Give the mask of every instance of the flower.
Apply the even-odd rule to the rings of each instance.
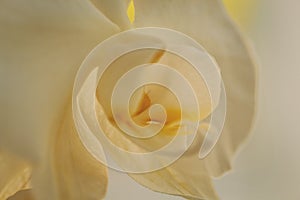
[[[133,3],[125,0],[57,1],[37,1],[31,0],[26,2],[18,1],[1,1],[0,6],[0,63],[1,99],[0,152],[0,177],[0,200],[15,195],[10,199],[102,199],[105,195],[107,184],[107,170],[105,165],[98,161],[87,146],[87,142],[77,134],[77,130],[74,123],[71,97],[76,74],[84,58],[95,46],[109,37],[122,31],[136,27],[159,27],[177,30],[196,40],[216,59],[221,71],[227,94],[227,117],[221,137],[212,152],[202,161],[195,153],[188,151],[174,163],[160,170],[142,174],[128,173],[132,178],[141,184],[155,191],[182,196],[189,199],[219,199],[210,180],[214,177],[219,177],[231,168],[231,158],[239,146],[247,137],[253,120],[255,101],[255,67],[247,46],[239,33],[231,22],[219,0],[164,0],[134,0],[135,16],[129,20],[127,14],[128,4],[132,7]],[[109,131],[114,132],[105,112],[99,112],[100,118]],[[170,58],[166,53],[157,58],[157,63]],[[150,97],[145,93],[142,102],[147,102]]]

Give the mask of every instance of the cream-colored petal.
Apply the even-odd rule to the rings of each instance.
[[[142,125],[146,125],[149,121],[149,110],[152,105],[157,104],[161,105],[165,108],[167,116],[166,127],[164,128],[171,128],[179,124],[181,115],[181,109],[188,113],[189,120],[194,121],[206,118],[212,112],[211,105],[211,98],[205,82],[195,69],[191,65],[181,58],[168,52],[162,52],[158,50],[151,50],[140,50],[129,53],[120,57],[110,65],[101,78],[97,91],[97,96],[100,102],[108,116],[112,121],[118,120],[112,115],[111,104],[111,99],[113,92],[119,83],[118,82],[124,74],[135,67],[150,62],[166,65],[175,70],[184,77],[190,84],[196,95],[199,105],[201,117],[196,115],[195,106],[189,105],[183,108],[181,108],[178,102],[182,96],[177,97],[168,89],[152,84],[140,87],[132,97],[130,105],[130,112],[131,116],[136,123]],[[178,79],[173,80],[168,71],[164,73],[159,73],[148,68],[145,68],[136,75],[137,79],[146,79],[155,80],[158,82],[164,82],[173,88],[185,90],[186,88],[178,83]],[[216,104],[218,100],[220,89],[220,80],[217,75],[215,82],[217,82],[211,90],[216,93],[213,99],[218,99],[214,103]],[[123,99],[118,100],[119,107],[125,108],[127,109],[125,97],[123,95]],[[126,111],[118,111],[117,116],[119,119],[124,118],[126,119]],[[161,54],[160,60],[155,60],[157,54]],[[176,131],[170,132],[169,135],[175,135]]]
[[[111,157],[119,166],[123,170],[132,172],[149,171],[166,165],[174,161],[172,156],[167,154],[181,152],[187,133],[180,137],[182,144],[178,143],[172,144],[176,151],[165,151],[161,154],[150,155],[146,155],[150,149],[152,152],[159,144],[166,145],[176,134],[176,127],[175,134],[169,134],[173,137],[166,136],[166,129],[162,130],[159,136],[147,140],[133,139],[124,134],[115,123],[118,119],[127,124],[127,118],[123,118],[123,112],[117,112],[117,116],[113,116],[111,109],[111,98],[113,94],[114,87],[116,87],[117,83],[125,73],[139,64],[160,62],[172,66],[184,75],[192,85],[200,85],[197,92],[202,92],[202,88],[206,89],[203,80],[194,74],[195,71],[191,70],[186,62],[179,60],[164,52],[158,57],[157,53],[161,54],[160,51],[147,50],[131,52],[118,58],[102,73],[97,72],[97,65],[100,65],[103,55],[111,53],[117,53],[115,47],[113,52],[109,49],[105,49],[109,43],[104,43],[95,50],[82,66],[80,75],[76,84],[74,105],[78,113],[76,111],[77,123],[82,129],[88,132],[102,143],[105,150],[109,152]],[[210,181],[209,174],[205,169],[205,164],[200,162],[201,166],[198,167],[202,175],[193,179],[192,178],[181,186],[176,186],[180,189],[173,188],[174,184],[169,184],[173,182],[172,175],[167,179],[169,182],[163,186],[158,181],[152,186],[157,184],[157,188],[168,190],[170,193],[195,198],[200,198],[205,197],[217,199]],[[149,94],[144,98],[141,98],[142,106],[136,106],[138,115],[147,111],[148,107],[153,103],[165,104],[167,110],[178,109],[178,105],[175,109],[173,103],[169,106],[172,95],[151,86],[145,86],[152,91],[145,91]],[[160,80],[164,80],[172,78],[166,73],[156,73],[156,71],[151,75],[147,68],[143,68],[139,75],[132,77],[131,81],[155,76]],[[102,133],[98,130],[97,123],[93,115],[94,109],[94,89],[96,89],[98,75],[101,76],[96,95],[100,103],[97,107],[98,120],[106,138],[103,137]],[[183,181],[183,175],[178,174],[175,166],[175,170],[168,168],[161,170],[161,174],[166,173],[176,174]],[[152,39],[142,35],[135,35],[135,40],[142,39]],[[204,99],[206,103],[210,101],[207,100],[208,93],[204,95],[200,94],[199,100]],[[193,184],[195,180],[199,183],[188,189],[183,185]],[[115,145],[124,151],[115,148],[107,142],[103,143],[108,139]],[[142,178],[155,176],[157,173],[152,173],[145,176],[141,176]],[[136,98],[132,105],[138,105],[140,98]],[[123,108],[128,109],[127,105],[122,103],[119,107]],[[122,96],[116,100],[120,102],[124,100],[125,96]],[[141,118],[136,119],[135,110],[132,116],[139,122]],[[170,82],[176,86],[176,80],[171,79]],[[200,116],[196,116],[194,121],[201,120]],[[94,147],[86,145],[92,152]],[[209,107],[206,116],[212,111]],[[127,40],[123,42],[120,46],[127,44]],[[133,153],[145,153],[140,156]],[[160,180],[160,173],[155,179]],[[126,151],[133,152],[130,156]],[[221,87],[217,83],[215,88]],[[177,120],[170,120],[176,124]],[[161,45],[164,46],[163,41],[160,41]],[[207,187],[199,187],[201,184]],[[172,118],[173,113],[169,112]],[[124,86],[129,86],[125,82]],[[137,86],[142,86],[142,84],[137,84]],[[178,166],[184,166],[184,163]],[[180,69],[181,65],[184,69]],[[215,80],[219,83],[219,79]]]
[[[48,173],[54,177],[53,182],[58,195],[58,199],[70,199],[74,200],[89,199],[103,199],[105,195],[107,187],[107,172],[106,167],[94,158],[87,150],[82,143],[76,130],[74,123],[70,104],[60,130],[52,142],[54,147],[53,153],[49,165],[53,165],[52,173]],[[46,195],[42,198],[49,198],[49,195]]]
[[[20,190],[26,189],[26,188],[30,187],[31,174],[32,170],[31,166],[28,163],[21,159],[13,155],[11,155],[5,152],[1,152],[0,155],[0,199],[4,200],[13,195]]]
[[[190,159],[185,159],[184,156],[180,160],[176,161],[172,166],[153,172],[142,174],[129,174],[133,179],[142,185],[154,191],[158,192],[162,192],[167,194],[176,195],[184,197],[188,199],[203,200],[201,199],[213,200],[218,199],[218,197],[214,190],[213,184],[209,174],[207,172],[203,162],[201,166],[200,164],[196,165],[194,164],[194,160]]]
[[[27,190],[22,190],[18,192],[14,195],[11,197],[7,199],[9,200],[34,200],[37,198],[34,198],[33,193],[33,191],[29,189]]]
[[[194,67],[183,58],[175,55],[164,50],[151,50],[148,48],[142,50],[134,51],[121,56],[117,59],[106,69],[101,77],[97,92],[97,96],[102,106],[105,110],[108,119],[113,123],[122,120],[124,124],[128,124],[128,118],[132,118],[138,124],[144,126],[154,121],[149,119],[149,107],[155,104],[162,105],[165,109],[168,117],[166,121],[167,125],[163,131],[169,135],[175,135],[180,122],[181,109],[188,113],[188,119],[183,120],[196,121],[205,118],[211,111],[211,99],[206,87],[206,83]],[[131,116],[127,117],[126,95],[121,95],[117,102],[122,110],[117,110],[116,116],[112,116],[111,105],[111,100],[115,87],[124,86],[124,90],[128,90],[129,85],[142,86],[141,80],[149,80],[167,85],[168,89],[154,85],[149,85],[139,88],[137,94],[131,98],[130,111]],[[213,99],[217,99],[215,105],[217,102],[220,91],[220,80],[219,73],[215,64],[205,52],[194,47],[194,51],[201,53],[201,64],[210,69],[209,74],[214,80],[213,88],[210,89],[216,94],[212,93]],[[169,66],[168,70],[158,72],[153,70],[150,66],[143,68],[139,71],[126,82],[118,83],[125,75],[132,74],[136,67],[146,63],[153,63],[153,65],[159,64]],[[197,109],[195,105],[185,104],[184,108],[179,108],[178,99],[186,98],[185,99],[193,98],[193,96],[185,96],[191,94],[184,91],[191,88],[195,91],[196,97],[199,102],[200,112],[202,116],[197,116]],[[122,42],[121,47],[128,43],[132,40],[136,42],[139,40],[144,43],[152,39],[152,42],[159,43],[162,49],[167,48],[168,44],[164,44],[160,37],[152,38],[146,35],[141,34]],[[84,67],[92,67],[97,66],[97,61],[98,57],[94,56],[96,51],[94,51],[91,59],[85,63]],[[175,97],[169,89],[171,88],[181,92],[183,95]],[[181,78],[173,79],[172,70],[177,71]],[[185,78],[184,82],[191,84],[187,87],[180,81]],[[160,118],[156,118],[154,122],[161,122]],[[188,39],[190,48],[193,47]],[[142,132],[136,135],[141,136]],[[101,53],[98,48],[97,53]],[[104,51],[101,55],[107,53]]]
[[[232,144],[228,147],[230,152],[234,152],[239,145],[247,136],[253,120],[255,95],[255,67],[247,46],[239,33],[232,24],[219,1],[207,1],[203,0],[181,1],[172,0],[166,1],[161,1],[155,0],[150,2],[141,0],[135,0],[136,16],[136,27],[153,26],[171,28],[182,32],[197,40],[216,60],[221,70],[222,76],[226,89],[228,103],[227,114],[227,120],[225,125],[224,132],[221,137],[225,140],[230,140]]]
[[[80,114],[76,112],[77,122],[83,131],[89,127],[89,131],[103,144],[105,151],[109,153],[110,160],[112,159],[119,165],[119,169],[132,172],[149,171],[157,167],[161,167],[171,161],[172,157],[161,154],[151,155],[146,155],[149,150],[153,150],[157,143],[161,143],[165,145],[173,138],[165,135],[163,129],[162,134],[153,139],[138,141],[138,139],[134,139],[124,134],[114,122],[117,120],[111,113],[111,104],[110,97],[118,79],[131,68],[140,64],[152,61],[156,51],[145,50],[135,52],[122,56],[118,59],[105,71],[100,80],[97,92],[98,101],[94,102],[95,91],[97,84],[97,76],[98,74],[96,64],[99,58],[97,56],[86,61],[77,80],[82,80],[75,85],[81,86],[76,89],[74,105],[76,109]],[[175,166],[175,170],[171,168],[162,169],[158,175],[155,172],[144,174],[134,178],[146,184],[145,181],[154,177],[155,182],[147,181],[153,184],[147,186],[157,190],[164,188],[171,194],[175,194],[191,198],[199,198],[199,196],[211,199],[216,199],[210,179],[209,173],[206,173],[205,167],[205,163],[200,162],[201,166],[198,166],[200,173],[196,170],[192,170],[189,181],[178,186],[174,189],[172,182],[175,174],[181,182],[184,182],[185,175],[180,172],[176,169],[180,169],[189,161],[185,161]],[[98,129],[97,125],[98,121],[101,128],[105,134],[105,139],[102,134]],[[166,182],[160,181],[160,175],[166,174],[164,179]],[[94,103],[96,107],[97,118],[94,117]],[[109,144],[109,142],[105,142],[108,138],[115,146]],[[194,175],[198,173],[202,175],[193,179]],[[92,151],[94,146],[85,145]],[[140,74],[147,76],[147,70]],[[139,157],[134,153],[143,153]],[[165,73],[161,78],[168,77]],[[194,185],[189,188],[185,185]],[[133,154],[127,153],[132,151]],[[117,99],[121,101],[124,99]],[[121,112],[117,117],[122,114]]]
[[[90,0],[106,17],[122,29],[129,29],[131,26],[131,24],[127,15],[127,9],[129,4],[129,0],[108,0],[110,1],[104,0]]]
[[[53,141],[60,128],[70,100],[75,75],[82,61],[95,45],[120,30],[108,20],[89,2],[77,0],[73,1],[9,1],[0,2],[0,86],[0,104],[1,108],[0,119],[0,147],[6,150],[19,155],[33,162],[39,172],[34,171],[33,185],[37,194],[47,195],[50,200],[56,199],[55,181],[52,176],[52,171],[58,170],[57,166],[49,165],[49,157],[53,151],[54,146],[48,141]],[[103,187],[98,189],[103,192]]]
[[[1,45],[0,49],[1,89],[1,134],[0,145],[6,148],[35,159],[44,151],[40,151],[50,135],[58,129],[58,125],[61,120],[61,116],[64,112],[65,105],[69,102],[75,75],[82,61],[92,48],[104,39],[117,31],[117,28],[104,19],[93,6],[82,1],[45,1],[41,2],[35,1],[29,2],[1,1],[0,9],[0,22],[1,28],[0,37]]]
[[[135,0],[135,26],[139,27],[154,26],[175,29],[188,35],[199,42],[216,60],[220,68],[226,91],[227,99],[227,115],[224,129],[220,139],[211,154],[203,160],[199,160],[197,153],[193,155],[193,162],[184,166],[188,166],[185,171],[181,167],[184,165],[172,165],[168,168],[181,173],[190,173],[190,165],[203,166],[205,162],[205,170],[212,176],[219,176],[230,169],[231,158],[236,151],[240,144],[244,142],[248,135],[252,125],[255,108],[255,77],[256,73],[254,64],[248,48],[239,32],[238,32],[225,12],[219,0],[205,1],[207,0],[190,0],[186,1],[172,0],[154,0],[150,1],[140,0]],[[176,194],[175,190],[178,184],[176,177],[170,177],[169,184],[162,184],[158,187],[151,186],[143,179],[137,180],[141,183],[155,190],[162,192],[169,192],[173,187],[173,193]],[[160,179],[160,173],[154,173],[147,179]],[[198,170],[191,179],[195,180],[202,175]],[[201,187],[201,179],[198,179],[199,190]],[[201,198],[203,197],[200,192],[197,197]],[[181,159],[177,162],[181,163],[185,159]],[[184,184],[191,180],[185,179]]]
[[[191,199],[218,199],[218,197],[214,191],[210,176],[207,172],[206,167],[204,162],[199,162],[195,165],[193,156],[194,152],[198,152],[200,148],[199,144],[203,139],[203,135],[199,132],[197,139],[192,145],[190,150],[186,152],[184,156],[169,167],[163,168],[157,171],[138,174],[129,174],[132,178],[146,187],[158,192],[162,192],[170,194],[182,196]],[[127,137],[109,121],[100,104],[97,104],[97,111],[99,122],[108,139],[112,141],[119,147],[130,152],[147,153],[146,146],[151,146],[153,144],[149,142],[144,142],[144,147],[130,138]],[[135,159],[136,157],[121,153],[117,151],[110,151],[110,155],[119,165],[121,170],[134,169],[138,171],[142,169],[145,169],[149,166],[153,166],[154,160],[149,159],[145,155],[138,159]],[[161,162],[167,161],[157,155],[156,159],[161,159]],[[164,139],[161,136],[160,139]]]
[[[119,57],[112,63],[109,66],[103,74],[99,82],[99,84],[97,88],[97,97],[104,109],[108,116],[108,118],[113,118],[112,112],[111,109],[111,99],[113,92],[114,88],[116,85],[118,81],[124,74],[130,70],[135,67],[151,61],[158,51],[154,50],[149,50],[145,49],[147,50],[141,50],[128,53]],[[137,41],[141,38],[136,38]]]
[[[166,52],[162,52],[153,62],[165,65],[170,67],[174,69],[189,82],[198,101],[198,106],[200,110],[200,116],[195,116],[194,112],[196,113],[194,107],[188,108],[180,108],[189,112],[192,120],[201,120],[207,117],[211,113],[213,109],[213,105],[217,105],[219,98],[221,81],[219,76],[214,73],[218,73],[217,68],[219,66],[214,66],[209,56],[207,56],[201,59],[202,65],[209,66],[210,72],[210,78],[214,80],[211,82],[215,83],[209,92],[207,84],[201,74],[186,60],[172,53]],[[178,109],[178,103],[175,99],[171,94],[166,92],[167,90],[162,88],[160,89],[155,88],[155,86],[149,86],[145,88],[145,89],[150,99],[152,104],[160,104],[164,106],[167,110],[174,110]],[[170,88],[175,87],[179,89],[186,90],[176,79],[172,81],[172,77],[168,74],[171,72],[161,73],[153,73],[145,71],[144,73],[139,76],[142,78],[160,76],[160,80],[169,79],[168,84]],[[175,113],[169,113],[171,118]],[[184,98],[192,98],[187,96]]]

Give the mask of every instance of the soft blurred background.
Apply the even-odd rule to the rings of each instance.
[[[300,200],[300,194],[300,73],[300,0],[224,0],[229,11],[245,34],[251,39],[259,61],[259,91],[257,120],[251,137],[248,143],[238,154],[233,165],[233,171],[215,182],[216,188],[222,200]],[[172,199],[182,199],[182,198],[165,195],[152,192],[137,184],[126,175],[110,171],[110,184],[107,199],[113,200],[122,199],[163,200]]]

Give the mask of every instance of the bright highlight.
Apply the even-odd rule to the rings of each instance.
[[[135,1],[131,0],[128,6],[127,10],[127,14],[129,21],[130,19],[131,24],[133,24],[135,20],[135,9],[134,2]]]

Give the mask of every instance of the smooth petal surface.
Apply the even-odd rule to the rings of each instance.
[[[54,166],[53,176],[55,177],[55,189],[58,191],[59,199],[70,199],[74,200],[89,199],[103,199],[105,195],[107,186],[107,168],[94,158],[86,149],[82,143],[76,130],[73,120],[71,106],[69,106],[62,126],[53,142],[53,146],[55,146],[52,157],[53,163],[49,163]],[[43,197],[47,199],[47,196]]]
[[[90,0],[108,19],[114,23],[119,27],[122,29],[127,29],[131,27],[131,25],[126,12],[129,4],[129,0],[108,0],[110,1],[104,0]]]
[[[191,156],[196,152],[197,156],[200,147],[199,144],[203,140],[203,136],[200,132],[197,138],[189,151],[187,151],[183,157],[178,160],[169,167],[164,168],[157,171],[138,174],[130,174],[131,177],[143,185],[155,191],[170,194],[177,195],[193,199],[219,199],[214,191],[210,176],[206,169],[205,162],[199,162],[195,164],[195,157]],[[115,145],[125,150],[130,152],[147,153],[147,148],[153,150],[152,145],[157,145],[153,142],[147,142],[147,141],[139,143],[129,138],[109,121],[100,104],[97,104],[98,110],[97,114],[98,114],[99,123],[103,130],[111,141],[115,143]],[[154,164],[153,160],[149,159],[145,156],[143,160],[133,157],[123,156],[120,152],[110,151],[112,157],[119,165],[122,169],[130,169],[134,168],[138,171]],[[168,143],[170,138],[165,139],[161,135],[159,139],[163,140],[164,144]],[[161,162],[166,161],[158,156],[157,159],[161,159]]]
[[[38,199],[58,199],[63,196],[78,195],[75,199],[80,197],[89,199],[90,195],[83,192],[93,192],[99,196],[91,199],[101,199],[106,189],[106,171],[90,157],[79,143],[72,129],[71,122],[64,120],[70,100],[75,75],[82,61],[94,46],[111,35],[119,31],[119,28],[102,15],[89,1],[58,1],[0,1],[0,86],[1,98],[0,102],[1,110],[0,117],[1,121],[0,128],[0,147],[27,159],[34,164],[33,181],[34,192],[38,195]],[[66,183],[70,185],[58,189],[62,183]],[[56,141],[59,137],[68,141]],[[74,168],[74,162],[82,164]],[[58,131],[67,127],[71,130]],[[62,144],[67,147],[62,149]],[[73,173],[78,173],[78,178]],[[87,171],[82,170],[85,166]]]
[[[112,145],[105,141],[109,138],[112,143],[126,151],[141,153],[146,153],[150,150],[153,150],[161,143],[165,146],[175,134],[178,127],[174,128],[174,135],[172,130],[162,130],[159,135],[147,140],[133,138],[126,135],[116,123],[118,120],[125,124],[129,121],[125,114],[129,108],[126,105],[127,99],[125,94],[118,98],[116,102],[121,102],[121,106],[117,106],[125,111],[123,112],[116,112],[116,116],[112,116],[111,107],[111,98],[114,88],[118,86],[116,83],[120,78],[124,74],[128,75],[127,71],[138,65],[150,62],[150,66],[143,68],[137,68],[143,70],[132,76],[130,80],[121,84],[126,90],[130,81],[137,87],[145,85],[138,80],[156,76],[156,82],[164,81],[178,88],[176,80],[168,80],[173,77],[169,75],[166,71],[157,75],[157,71],[152,72],[148,70],[157,61],[157,57],[164,59],[164,63],[168,64],[169,58],[165,52],[160,56],[157,53],[161,54],[161,50],[152,50],[134,51],[123,55],[116,46],[122,47],[132,43],[131,41],[140,39],[145,46],[145,41],[158,42],[163,47],[165,46],[164,41],[159,40],[159,37],[150,37],[141,33],[140,34],[126,35],[126,41],[118,40],[114,37],[98,46],[84,62],[76,80],[74,92],[74,97],[73,102],[77,124],[80,130],[81,137],[85,137],[85,132],[89,133],[91,137],[105,144],[105,150],[111,153],[115,153],[114,157],[116,162],[126,171],[150,171],[154,169],[151,167],[158,168],[175,157],[180,156],[182,148],[187,145],[185,140],[181,140],[181,145],[172,144],[175,150],[171,151],[164,149],[165,154],[147,155],[129,155],[124,152],[120,152],[117,148],[113,149]],[[136,100],[133,96],[134,105],[143,105],[138,107],[138,114],[132,113],[134,118],[139,115],[140,111],[147,113],[148,106],[155,104],[162,104],[170,114],[170,122],[177,124],[177,119],[172,119],[173,115],[172,110],[180,112],[180,108],[177,107],[173,108],[174,104],[168,107],[172,96],[159,89],[150,86],[148,98],[138,98],[144,96],[139,94]],[[193,76],[193,67],[187,66],[187,62],[180,62],[177,66],[184,66],[186,79],[193,84],[202,83],[203,79]],[[98,119],[94,118],[95,106],[94,98],[96,95],[100,104],[97,109]],[[204,61],[211,57],[206,56],[205,52],[199,49]],[[181,138],[184,139],[187,137],[187,130],[183,128]],[[91,152],[97,153],[93,150],[97,145],[86,145]],[[111,60],[114,54],[118,55],[122,55],[111,64]],[[99,129],[97,121],[99,121],[106,138]],[[194,116],[194,121],[199,120],[200,116]],[[100,62],[108,56],[109,61]],[[111,42],[117,42],[116,44],[112,46]],[[165,155],[175,153],[170,157]],[[98,78],[100,78],[100,83],[98,86]],[[104,68],[97,67],[97,64]],[[215,88],[219,88],[217,83]],[[183,95],[179,98],[187,97]],[[185,106],[189,107],[191,105],[187,104]],[[142,119],[137,119],[138,123]],[[97,88],[97,94],[94,93]],[[139,133],[143,134],[143,130]],[[220,81],[219,78],[216,82]],[[122,156],[118,155],[119,152]]]
[[[97,91],[97,97],[104,110],[108,118],[114,125],[117,120],[125,124],[129,122],[128,118],[132,118],[135,123],[141,126],[145,126],[155,120],[161,123],[162,119],[159,118],[151,120],[149,116],[151,106],[158,104],[163,106],[166,112],[167,117],[165,126],[161,132],[160,136],[164,135],[175,136],[178,128],[181,124],[181,109],[187,112],[186,119],[182,119],[182,121],[196,121],[207,117],[212,112],[209,92],[203,79],[191,65],[181,58],[169,53],[156,50],[151,50],[141,50],[129,53],[120,57],[112,63],[102,76]],[[199,101],[199,107],[201,111],[201,116],[196,116],[195,105],[189,105],[181,108],[178,102],[180,98],[185,98],[185,96],[177,97],[168,89],[153,84],[141,87],[137,90],[130,100],[130,116],[126,117],[127,108],[126,101],[124,96],[116,102],[120,108],[125,108],[125,110],[117,110],[116,116],[112,116],[111,105],[111,98],[115,87],[118,87],[117,81],[132,68],[145,63],[155,63],[167,65],[178,71],[190,83],[192,88],[197,92],[196,97]],[[166,82],[170,87],[183,90],[187,89],[178,83],[179,79],[175,79],[168,73],[160,73],[154,72],[145,68],[138,73],[135,77],[143,80],[150,79],[159,82]],[[166,144],[161,137],[154,137],[152,142],[148,140],[145,141],[132,139],[136,142],[140,142],[142,147],[150,150],[150,143],[157,148]],[[219,77],[215,77],[215,85],[212,91],[216,93],[213,98],[218,100],[220,89],[220,81]],[[136,136],[142,136],[144,132],[137,131]],[[208,62],[204,58],[202,62]],[[173,137],[167,137],[169,141]],[[211,66],[211,63],[207,65]]]
[[[27,190],[22,190],[17,193],[11,197],[7,199],[10,200],[35,200],[34,196],[33,195],[33,191],[29,189]]]
[[[30,185],[31,176],[31,172],[32,170],[30,165],[17,157],[1,151],[0,156],[0,199],[4,200],[13,195],[20,190],[28,188]]]
[[[208,157],[203,160],[199,160],[198,156],[195,152],[192,162],[185,162],[184,158],[180,159],[174,164],[165,169],[182,175],[192,173],[191,179],[183,179],[178,181],[175,176],[169,176],[168,184],[164,181],[163,174],[158,172],[150,174],[145,180],[145,176],[134,176],[135,180],[148,187],[157,191],[176,194],[183,193],[178,191],[177,186],[184,185],[188,188],[199,187],[196,193],[197,199],[206,198],[201,192],[201,185],[205,184],[207,180],[199,178],[204,174],[208,173],[212,176],[219,176],[230,169],[231,160],[238,147],[244,142],[248,135],[252,125],[255,108],[255,67],[248,49],[239,33],[231,22],[219,0],[213,0],[209,1],[203,0],[191,0],[187,1],[173,0],[167,0],[163,1],[157,0],[150,1],[142,0],[135,0],[135,12],[136,17],[134,26],[139,27],[154,26],[174,29],[183,32],[199,42],[216,60],[220,68],[226,91],[227,97],[227,116],[224,129],[220,139],[214,149]],[[185,170],[182,166],[186,166]]]

